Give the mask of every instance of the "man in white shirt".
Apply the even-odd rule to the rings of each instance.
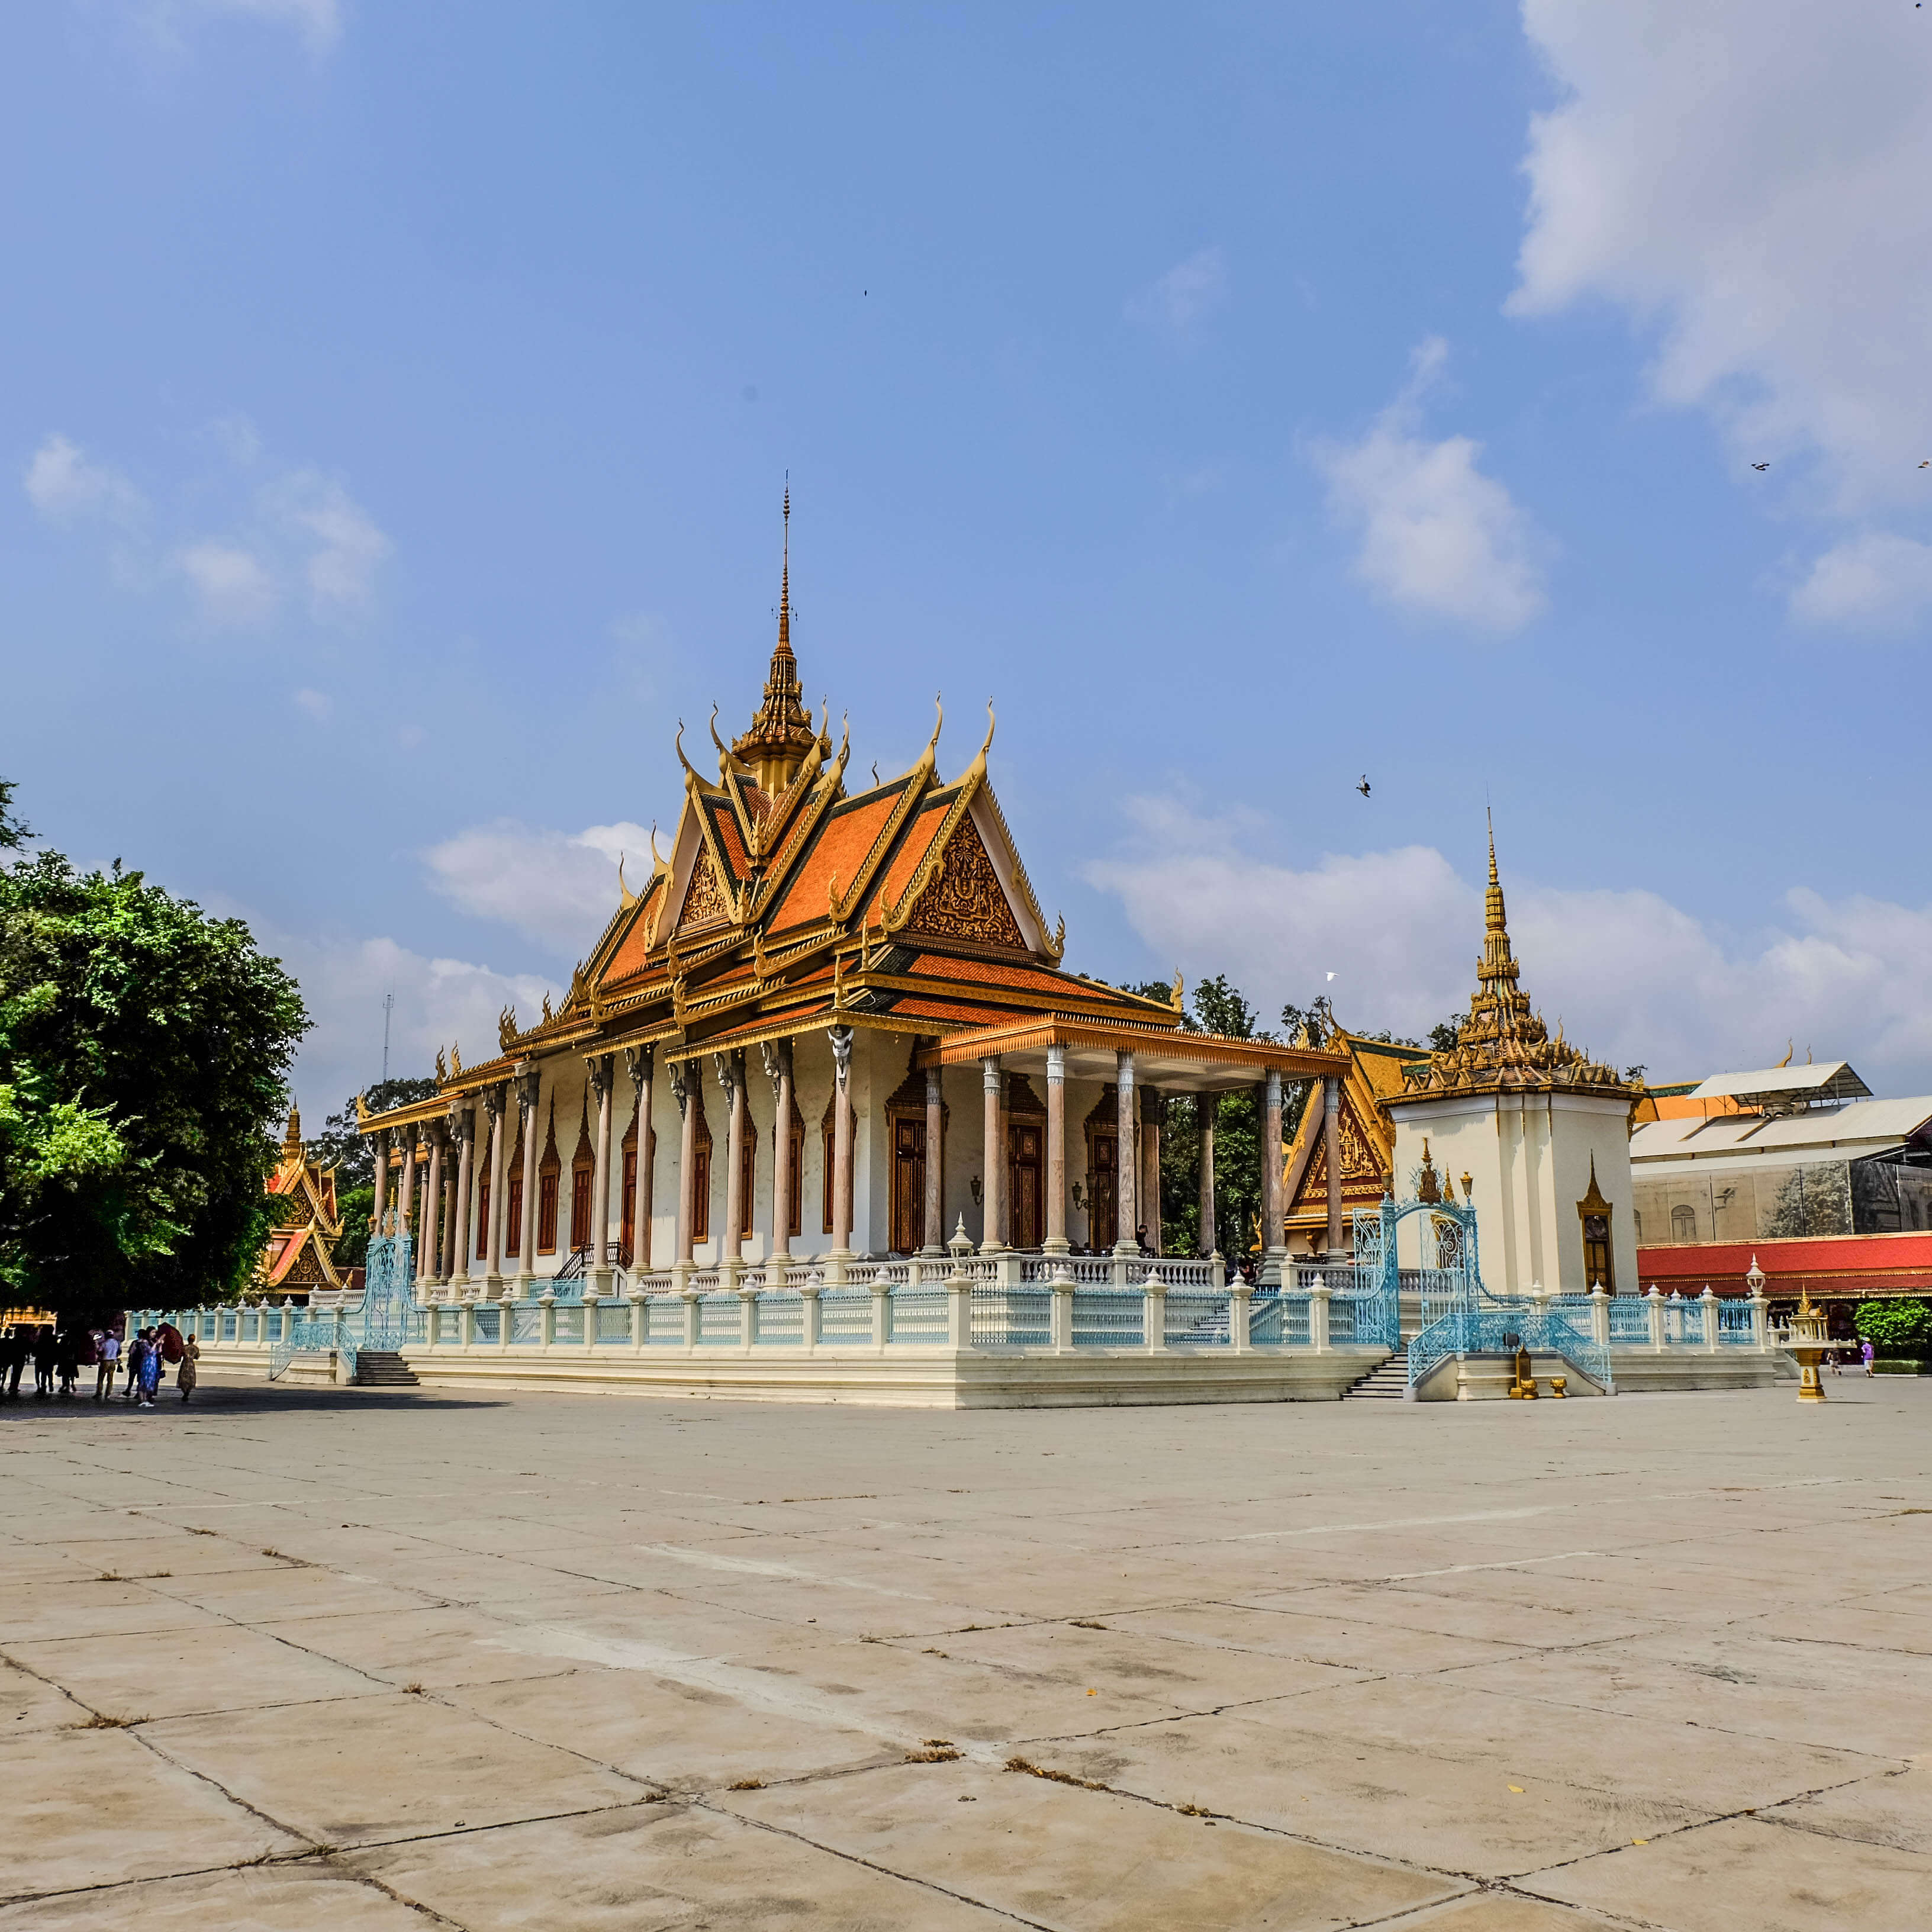
[[[119,1339],[110,1330],[98,1334],[96,1346],[97,1363],[97,1384],[94,1399],[100,1402],[111,1398],[121,1348]]]

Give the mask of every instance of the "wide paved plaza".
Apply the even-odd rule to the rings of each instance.
[[[23,1403],[0,1413],[4,1508],[0,1586],[0,1928],[1288,1928],[1367,1924],[1450,1932],[1911,1928],[1932,1921],[1932,1384],[1843,1378],[1824,1408],[1799,1408],[1791,1390],[1452,1406],[1376,1404],[956,1414],[524,1394],[500,1399],[214,1385],[151,1413]]]

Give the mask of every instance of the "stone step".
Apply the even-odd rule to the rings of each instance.
[[[394,1352],[362,1351],[357,1354],[356,1384],[361,1386],[418,1387],[420,1381],[400,1354]]]
[[[1408,1387],[1406,1345],[1343,1393],[1342,1400],[1380,1400],[1399,1401],[1405,1400]]]

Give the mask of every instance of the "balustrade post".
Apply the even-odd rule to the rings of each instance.
[[[1718,1300],[1709,1284],[1706,1283],[1700,1298],[1703,1309],[1704,1345],[1707,1352],[1715,1353],[1720,1346]]]
[[[872,1298],[871,1341],[874,1351],[884,1352],[890,1339],[890,1285],[881,1276],[875,1276],[869,1285]]]
[[[960,1259],[956,1257],[951,1272],[946,1281],[948,1340],[949,1346],[956,1351],[971,1347],[971,1280]]]
[[[1666,1309],[1657,1284],[1653,1282],[1647,1294],[1650,1346],[1654,1352],[1662,1353],[1666,1347]]]
[[[736,1290],[740,1299],[740,1346],[748,1351],[757,1344],[759,1290],[754,1286],[740,1285]]]
[[[634,1354],[641,1352],[645,1346],[647,1331],[648,1311],[645,1292],[641,1286],[633,1285],[626,1295],[630,1319],[630,1346]]]
[[[815,1352],[822,1338],[821,1276],[815,1268],[799,1289],[802,1304],[802,1349],[807,1354]]]
[[[595,1346],[597,1337],[598,1312],[602,1298],[592,1288],[586,1290],[583,1303],[584,1324],[583,1342],[586,1348]]]
[[[1771,1347],[1768,1319],[1768,1300],[1761,1291],[1754,1289],[1750,1295],[1754,1346],[1758,1353],[1768,1353]]]
[[[1599,1281],[1590,1290],[1592,1337],[1598,1346],[1607,1348],[1610,1343],[1610,1296]]]
[[[1144,1347],[1148,1352],[1164,1353],[1168,1352],[1166,1334],[1166,1308],[1167,1289],[1156,1270],[1150,1269],[1143,1286]]]
[[[683,1346],[686,1354],[694,1352],[698,1346],[700,1317],[700,1298],[696,1290],[686,1284],[678,1292],[682,1309],[684,1336]]]
[[[1330,1352],[1330,1305],[1332,1291],[1323,1274],[1316,1273],[1311,1283],[1310,1291],[1309,1323],[1310,1343],[1312,1353],[1325,1354]]]
[[[466,1298],[460,1306],[459,1314],[458,1343],[460,1348],[466,1352],[472,1348],[474,1340],[474,1301]]]
[[[1051,1292],[1049,1338],[1051,1348],[1056,1354],[1070,1354],[1073,1349],[1073,1298],[1076,1286],[1070,1270],[1064,1264],[1055,1267],[1049,1283]]]
[[[537,1298],[540,1310],[539,1346],[542,1350],[548,1352],[554,1346],[555,1340],[555,1297],[551,1291],[547,1288]]]
[[[1238,1274],[1234,1280],[1228,1285],[1231,1352],[1244,1355],[1251,1352],[1251,1328],[1252,1286]]]
[[[502,1297],[496,1304],[498,1312],[498,1335],[497,1345],[500,1354],[508,1350],[510,1346],[514,1326],[513,1285],[507,1280],[505,1282]]]

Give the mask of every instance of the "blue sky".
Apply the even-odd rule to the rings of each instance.
[[[1417,1030],[1466,997],[1478,940],[1483,806],[1492,801],[1528,988],[1574,1038],[1658,1076],[1845,1054],[1886,1088],[1932,1087],[1932,884],[1916,830],[1932,566],[1927,339],[1932,16],[1886,1],[1686,0],[1198,8],[376,7],[362,0],[76,0],[10,11],[0,34],[1,205],[0,636],[8,684],[0,758],[36,829],[80,857],[127,861],[255,926],[300,974],[320,1021],[300,1077],[314,1108],[378,1071],[383,992],[394,990],[398,1070],[453,1035],[484,1048],[500,1004],[561,983],[615,900],[614,856],[678,809],[673,732],[748,715],[770,646],[785,472],[803,677],[852,718],[856,770],[909,762],[945,692],[942,768],[964,764],[998,704],[994,778],[1044,904],[1068,920],[1070,963],[1112,977],[1227,970],[1270,1007],[1328,989],[1348,1023]]]

